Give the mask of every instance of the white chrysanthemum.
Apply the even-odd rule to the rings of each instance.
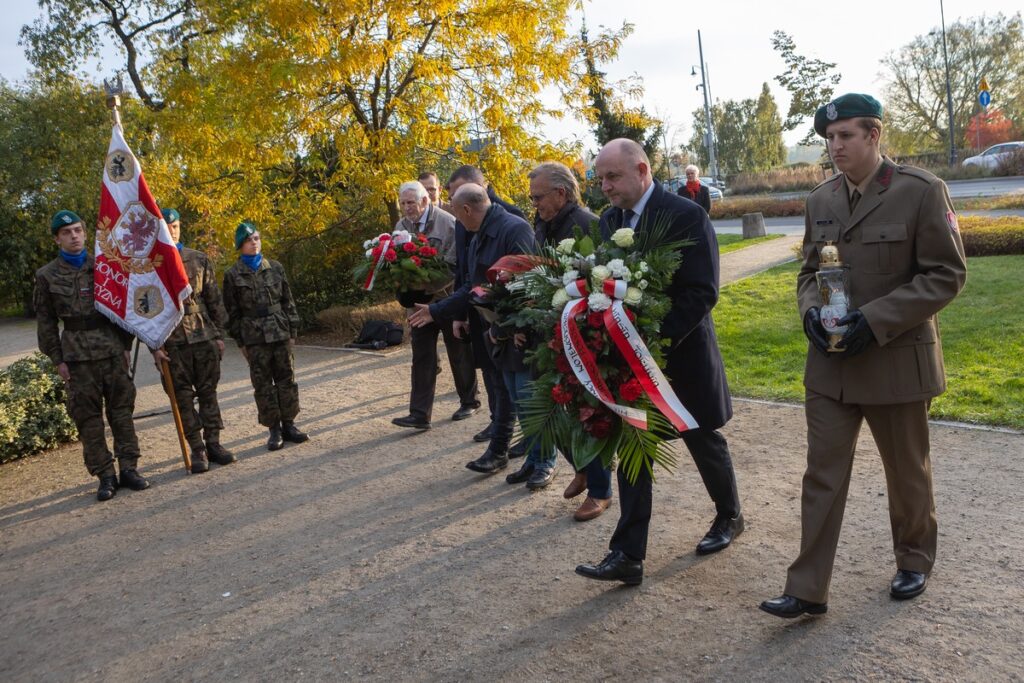
[[[564,288],[559,288],[554,294],[552,300],[552,308],[557,309],[563,308],[570,300],[570,296]]]
[[[611,259],[606,265],[611,272],[613,277],[617,279],[621,279],[624,272],[628,272],[628,269],[622,259]]]
[[[371,249],[367,249],[365,253],[365,255],[368,259],[371,258],[372,258],[373,250]]]
[[[623,302],[629,305],[635,306],[641,303],[643,296],[641,289],[634,287],[628,287]]]
[[[644,261],[640,261],[638,264],[638,269],[643,273],[649,272],[649,268],[648,264]]]
[[[641,279],[637,285],[640,290],[645,290],[648,286],[649,284],[647,280],[643,279]]]
[[[573,253],[575,245],[575,238],[567,238],[560,241],[556,248],[558,252],[565,254],[569,254]]]
[[[568,270],[563,274],[562,279],[563,284],[567,285],[579,279],[579,272],[576,270]]]
[[[588,304],[591,311],[601,312],[611,307],[612,299],[606,295],[600,292],[596,292],[588,296]]]
[[[629,228],[620,228],[613,233],[611,237],[612,241],[618,246],[623,248],[632,246],[634,242],[634,231]]]
[[[363,242],[363,248],[365,249],[369,249],[374,245],[372,240],[367,240]]]
[[[398,230],[393,233],[392,241],[395,246],[400,246],[408,242],[412,242],[412,238],[409,232],[405,230]]]

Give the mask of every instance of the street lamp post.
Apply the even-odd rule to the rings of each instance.
[[[714,128],[710,102],[708,82],[705,63],[703,57],[702,41],[700,30],[698,30],[698,41],[701,70],[702,83],[698,87],[703,90],[703,94],[706,123],[706,138],[705,142],[708,150],[708,156],[710,168],[713,177],[717,180],[719,179],[718,164],[715,153],[714,138]]]
[[[947,105],[948,117],[949,141],[949,165],[954,166],[957,162],[957,153],[955,141],[954,119],[950,79],[950,73],[945,30],[943,0],[940,0],[940,11],[942,34],[942,42],[945,67],[945,81]]]

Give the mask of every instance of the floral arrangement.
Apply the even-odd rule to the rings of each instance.
[[[362,283],[363,290],[370,291],[376,286],[404,291],[422,290],[430,287],[438,282],[450,279],[449,266],[439,254],[438,249],[430,245],[427,236],[421,233],[413,235],[403,229],[390,233],[384,233],[363,243],[366,260],[354,270],[354,279]]]
[[[511,325],[532,327],[543,340],[528,357],[538,375],[521,424],[524,439],[540,439],[543,448],[556,447],[571,455],[580,469],[596,457],[609,467],[618,459],[626,475],[634,482],[643,467],[653,476],[654,463],[671,469],[676,461],[665,441],[677,438],[677,432],[698,426],[679,401],[661,370],[664,365],[660,325],[672,304],[665,292],[680,264],[685,243],[668,239],[667,223],[656,220],[653,228],[637,232],[627,228],[618,230],[606,242],[593,226],[589,234],[578,233],[531,263],[521,263],[503,287],[517,299]]]

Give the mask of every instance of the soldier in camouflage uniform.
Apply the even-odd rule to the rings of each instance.
[[[61,253],[58,257],[36,272],[34,303],[37,315],[39,348],[55,365],[67,388],[69,413],[76,424],[82,444],[85,464],[90,474],[99,478],[97,500],[104,501],[113,498],[119,485],[138,490],[148,489],[149,483],[136,471],[140,454],[133,418],[136,389],[128,374],[129,352],[132,336],[112,323],[95,309],[93,289],[94,258],[85,248],[86,235],[82,221],[74,212],[63,210],[54,215],[50,228]],[[114,448],[120,471],[119,483],[113,457],[107,446],[102,415],[105,408],[114,441]]]
[[[262,257],[260,234],[251,222],[242,222],[235,231],[235,247],[241,252],[239,260],[225,273],[223,285],[224,302],[228,315],[228,330],[239,346],[249,365],[260,424],[269,427],[268,450],[281,449],[285,440],[297,443],[305,442],[309,436],[295,428],[294,420],[299,410],[298,388],[294,376],[293,343],[298,331],[299,319],[283,266],[278,262]]]
[[[235,462],[235,456],[220,444],[219,436],[223,423],[217,399],[217,387],[227,325],[227,317],[220,295],[213,268],[205,254],[183,246],[180,240],[180,214],[174,209],[163,209],[163,216],[180,253],[193,292],[184,303],[184,318],[166,341],[163,348],[154,351],[154,359],[168,361],[185,435],[191,450],[191,473],[208,472],[210,459],[221,466]],[[195,410],[194,401],[197,396],[199,400],[199,412]]]

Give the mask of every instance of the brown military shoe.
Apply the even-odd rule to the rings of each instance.
[[[569,499],[575,498],[586,490],[586,485],[587,481],[585,472],[576,472],[574,477],[563,493],[564,498]]]
[[[191,457],[191,473],[196,474],[204,473],[209,471],[209,462],[206,449],[203,447],[199,447],[192,450]]]
[[[232,452],[225,448],[218,442],[207,441],[206,446],[210,461],[222,466],[230,464],[236,461],[236,457]]]
[[[610,506],[612,499],[599,499],[588,496],[574,514],[575,521],[589,521],[599,516]]]

